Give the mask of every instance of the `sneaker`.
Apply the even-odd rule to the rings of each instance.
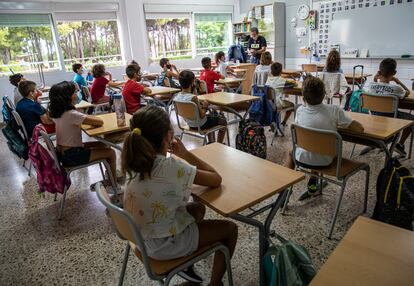
[[[274,133],[276,129],[276,125],[273,121],[270,125],[270,131]]]
[[[302,194],[299,198],[298,200],[301,201],[305,200],[309,198],[318,196],[322,194],[321,190],[316,186],[318,185],[313,184],[312,185],[308,185],[308,190],[303,193]]]
[[[182,278],[190,282],[198,283],[202,283],[203,281],[203,279],[198,275],[194,272],[194,269],[192,265],[191,267],[189,267],[185,270],[179,272],[178,275]]]
[[[287,127],[287,123],[286,122],[282,122],[281,125],[284,129],[285,128]]]
[[[407,156],[407,154],[405,150],[404,145],[403,145],[399,143],[398,142],[395,146],[395,151],[401,155],[402,156]]]

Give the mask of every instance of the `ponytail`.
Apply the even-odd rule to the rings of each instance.
[[[171,127],[170,121],[167,113],[161,108],[153,106],[148,106],[138,110],[133,116],[130,121],[130,127],[131,131],[126,136],[123,147],[121,156],[122,166],[122,172],[132,178],[139,174],[140,181],[146,178],[151,178],[151,174],[157,154],[161,153],[163,146],[163,139],[170,129]]]

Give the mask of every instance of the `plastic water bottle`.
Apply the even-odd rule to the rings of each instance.
[[[239,67],[240,65],[240,60],[237,60],[236,63],[236,67]]]
[[[125,103],[123,99],[121,94],[114,94],[112,95],[113,99],[113,103],[116,115],[117,121],[117,125],[118,127],[125,126],[126,124],[125,114],[126,110]]]

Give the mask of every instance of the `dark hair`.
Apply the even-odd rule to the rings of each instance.
[[[202,67],[206,69],[211,67],[211,58],[207,57],[203,57],[201,61]]]
[[[100,77],[104,75],[105,75],[105,66],[102,64],[95,64],[92,68],[92,74],[94,78]]]
[[[340,53],[336,50],[331,50],[327,58],[326,65],[326,71],[329,72],[338,72],[341,66],[341,62]]]
[[[274,62],[273,64],[272,62],[271,69],[271,74],[274,76],[280,76],[280,75],[282,72],[283,68],[282,64],[278,62]]]
[[[187,89],[187,88],[191,87],[192,83],[194,82],[195,76],[193,72],[189,70],[184,70],[180,72],[179,77],[179,82],[181,86],[181,88]]]
[[[166,65],[169,61],[169,59],[167,58],[161,58],[159,62],[160,65],[163,69],[164,65]]]
[[[127,66],[125,71],[127,76],[129,76],[127,77],[131,79],[133,78],[135,74],[139,74],[141,69],[139,65],[137,64],[131,64]]]
[[[64,112],[70,110],[74,110],[75,108],[72,103],[72,95],[76,92],[76,87],[73,82],[65,81],[61,82],[53,85],[49,92],[49,97],[50,101],[48,109],[49,111],[49,116],[52,118],[60,118]]]
[[[397,63],[394,59],[390,58],[387,58],[381,61],[379,69],[382,76],[387,77],[394,76],[396,73]]]
[[[171,129],[171,124],[168,113],[162,108],[154,106],[148,106],[139,109],[130,120],[130,131],[126,136],[122,150],[121,159],[122,172],[128,174],[130,178],[133,178],[134,173],[139,173],[140,180],[144,180],[146,175],[150,178],[156,156],[163,149],[163,140],[168,131]],[[137,128],[141,129],[139,134],[133,130]]]
[[[220,61],[221,57],[225,56],[225,53],[222,51],[220,51],[216,53],[215,56],[215,60],[216,64],[219,64],[219,59]]]
[[[270,52],[266,51],[265,52],[261,54],[260,61],[260,65],[270,65],[272,62],[272,57]]]
[[[24,76],[20,73],[15,73],[17,74],[13,74],[9,76],[9,80],[11,84],[17,87],[18,87],[19,83]]]
[[[72,68],[73,72],[77,73],[78,71],[78,69],[82,68],[82,64],[78,63],[76,63],[72,65]]]
[[[303,82],[303,86],[302,93],[303,96],[305,101],[310,105],[316,105],[321,104],[325,96],[325,88],[324,84],[322,80],[316,77],[310,76]]]
[[[138,62],[134,61],[136,60],[131,60],[129,64],[130,65],[135,65],[133,64],[138,65],[139,65]]]
[[[250,32],[256,32],[258,35],[259,31],[257,27],[252,27],[250,30]]]
[[[21,95],[26,98],[27,97],[28,97],[30,93],[35,91],[36,89],[37,84],[36,83],[32,81],[27,81],[27,80],[25,81],[21,81],[18,85],[18,89]]]

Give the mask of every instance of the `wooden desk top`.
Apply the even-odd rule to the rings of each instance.
[[[180,89],[167,87],[159,86],[152,86],[154,87],[149,87],[150,91],[151,89],[151,94],[161,95],[166,94],[173,94],[181,91]]]
[[[221,79],[215,82],[218,84],[225,84],[223,85],[231,84],[240,83],[244,81],[246,79],[241,78],[227,77],[228,78]]]
[[[127,113],[125,113],[126,121],[126,125],[122,127],[118,127],[117,124],[116,115],[114,112],[112,113],[103,114],[95,116],[100,118],[104,121],[104,125],[100,127],[94,127],[90,125],[81,125],[81,129],[90,137],[111,134],[129,130],[129,126],[131,115]]]
[[[234,68],[233,71],[235,73],[244,73],[248,71],[248,69],[238,68]]]
[[[93,106],[94,105],[86,101],[82,100],[80,100],[82,101],[75,105],[76,110],[77,109],[85,109]]]
[[[414,279],[414,232],[363,217],[358,217],[353,225],[311,282],[310,286],[323,286],[327,285],[346,286],[354,285],[375,286],[387,286],[391,285],[406,286],[413,285]]]
[[[364,128],[364,133],[359,135],[365,135],[370,138],[385,140],[390,138],[402,130],[409,126],[414,124],[414,122],[407,120],[382,116],[378,116],[360,113],[348,112],[347,113],[352,119],[360,122]],[[345,129],[339,129],[340,133],[351,135],[357,134]]]
[[[205,187],[194,185],[192,191],[194,196],[199,200],[223,216],[229,216],[240,212],[266,199],[279,192],[304,179],[304,174],[235,149],[219,143],[214,143],[190,151],[215,168],[222,177],[223,180],[220,188],[212,189]],[[238,167],[243,165],[243,168]]]
[[[256,66],[256,64],[250,63],[241,63],[238,65],[235,63],[230,63],[229,66],[238,68],[242,68],[252,66],[252,65]]]
[[[302,95],[302,87],[303,83],[299,81],[294,81],[298,84],[295,87],[287,89],[284,89],[283,92],[285,94],[300,96]]]
[[[400,99],[400,101],[414,102],[414,90],[411,90],[411,91],[408,97],[403,98],[405,99]]]
[[[198,96],[199,101],[207,100],[209,103],[221,106],[227,106],[240,103],[258,100],[261,98],[254,96],[241,94],[224,92],[215,92],[217,93],[206,94]]]
[[[362,78],[360,73],[356,73],[355,75],[355,79],[367,78],[368,77],[373,75],[371,74],[363,74]],[[345,73],[345,75],[344,73],[345,77],[347,80],[350,79],[352,80],[353,76],[353,74],[351,73]]]
[[[43,88],[39,88],[40,91],[45,92],[49,92],[51,88],[50,86],[44,86]]]
[[[301,74],[302,72],[302,70],[290,69],[283,69],[282,72],[282,74],[289,74],[287,75],[296,74]]]

